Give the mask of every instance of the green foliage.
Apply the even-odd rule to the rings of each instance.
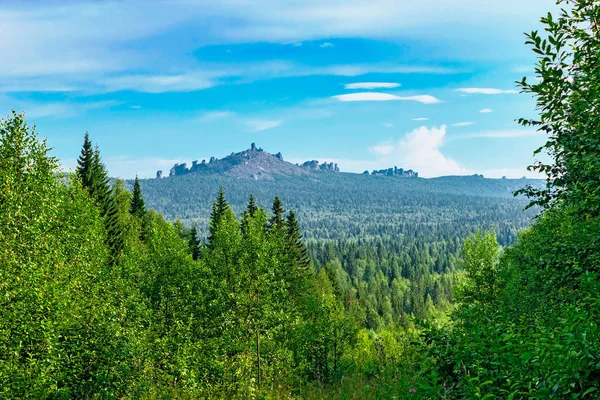
[[[542,205],[546,209],[532,227],[521,234],[516,244],[507,248],[498,260],[498,247],[490,234],[467,240],[464,261],[466,282],[462,289],[463,302],[452,314],[450,323],[442,327],[427,327],[422,345],[429,355],[429,366],[425,370],[434,385],[442,382],[453,398],[573,398],[598,398],[598,383],[600,379],[600,302],[598,298],[600,287],[600,193],[599,189],[600,163],[597,109],[596,104],[600,95],[597,63],[600,5],[597,1],[582,0],[563,10],[557,20],[550,14],[542,19],[547,37],[543,39],[536,31],[528,35],[528,42],[539,57],[536,71],[541,81],[531,86],[524,79],[521,83],[523,90],[536,96],[540,116],[539,120],[520,120],[524,125],[533,126],[549,134],[548,142],[535,153],[547,150],[554,160],[552,164],[537,163],[530,168],[548,174],[546,189],[525,188],[521,191],[532,197],[532,204]]]
[[[457,300],[467,302],[478,302],[482,304],[488,303],[494,299],[498,290],[497,285],[498,265],[500,257],[500,248],[497,242],[494,232],[480,232],[476,234],[472,235],[466,239],[463,249],[463,253],[461,279],[455,286],[457,296]]]
[[[133,196],[131,201],[130,212],[133,215],[139,218],[143,218],[146,212],[145,203],[143,198],[139,181],[137,175],[134,182],[133,191]]]
[[[529,168],[548,175],[547,188],[542,190],[529,187],[520,191],[533,198],[532,203],[548,207],[552,204],[564,201],[581,208],[582,214],[596,215],[600,214],[600,130],[598,110],[598,100],[600,96],[600,67],[597,62],[597,55],[600,50],[598,17],[600,10],[600,4],[594,0],[582,0],[562,9],[557,18],[550,13],[541,20],[544,26],[544,34],[534,31],[527,35],[527,44],[531,46],[538,59],[535,71],[539,80],[533,84],[528,83],[525,77],[519,84],[523,92],[535,95],[540,116],[536,119],[521,119],[520,124],[530,126],[548,134],[548,141],[534,153],[549,152],[553,160],[552,164],[536,163]],[[568,3],[561,0],[557,3]]]

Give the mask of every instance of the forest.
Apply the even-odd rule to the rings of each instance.
[[[518,81],[521,91],[536,98],[538,117],[518,121],[547,134],[547,142],[534,154],[548,153],[550,161],[533,163],[530,168],[549,177],[541,184],[537,181],[485,180],[479,176],[397,180],[397,186],[388,184],[390,177],[360,176],[366,189],[349,198],[349,175],[321,175],[323,191],[310,192],[311,183],[270,182],[262,192],[244,181],[209,181],[201,192],[192,174],[154,184],[136,178],[132,183],[111,179],[97,147],[86,133],[74,173],[63,174],[47,143],[21,113],[13,111],[0,122],[0,327],[0,398],[103,399],[235,398],[378,399],[573,399],[600,398],[600,127],[599,2],[581,0],[541,19],[545,31],[527,33],[527,43],[537,58],[535,82]],[[480,189],[476,195],[467,193],[476,179]],[[177,204],[177,192],[189,190]],[[511,199],[512,192],[529,200]]]

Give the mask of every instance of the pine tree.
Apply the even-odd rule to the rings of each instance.
[[[136,174],[133,191],[133,196],[131,201],[130,214],[142,219],[146,212],[144,199],[143,198],[141,188],[138,177]]]
[[[124,246],[124,237],[123,228],[120,223],[118,217],[118,209],[112,191],[108,174],[104,165],[101,160],[100,153],[97,145],[93,150],[88,133],[85,133],[84,142],[78,162],[77,175],[81,180],[82,186],[86,188],[100,209],[100,213],[103,218],[106,231],[106,244],[111,253],[111,263],[116,264]]]
[[[222,219],[228,211],[230,207],[226,200],[223,188],[220,186],[219,192],[217,198],[213,204],[211,214],[209,230],[209,235],[208,240],[211,246],[214,242],[214,237],[218,229],[220,223]]]
[[[284,224],[284,217],[283,215],[285,211],[283,207],[283,204],[280,199],[276,196],[273,203],[272,210],[272,216],[270,220],[269,227],[271,231],[283,228]]]
[[[84,141],[81,152],[77,162],[76,174],[82,182],[82,186],[90,190],[93,170],[93,162],[94,154],[91,141],[89,139],[89,135],[86,131],[84,138]]]
[[[248,230],[249,220],[254,217],[259,207],[256,206],[254,197],[251,193],[249,200],[246,210],[243,212],[241,220],[241,231],[243,235],[248,235]]]
[[[247,211],[250,216],[253,217],[258,208],[256,205],[254,196],[251,193],[249,200],[248,206],[247,207]]]
[[[308,289],[311,270],[311,262],[308,254],[308,250],[302,240],[302,236],[299,224],[293,211],[290,211],[285,223],[286,233],[285,250],[286,248],[286,268],[284,275],[289,284],[291,294],[296,298],[303,296]]]
[[[191,255],[194,260],[198,260],[200,257],[200,240],[198,239],[198,235],[197,231],[196,224],[193,224],[191,229],[189,233],[189,238],[188,243]]]
[[[308,255],[308,251],[302,240],[302,233],[294,212],[290,211],[286,220],[287,234],[287,246],[290,253],[294,258],[294,261],[297,267],[301,269],[308,270],[310,263],[310,259]]]

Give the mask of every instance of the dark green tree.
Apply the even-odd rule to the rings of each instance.
[[[284,211],[283,204],[280,199],[276,196],[273,203],[272,210],[272,214],[271,218],[269,222],[269,229],[273,231],[274,230],[282,229],[284,226]]]
[[[111,264],[117,263],[124,246],[124,230],[119,220],[117,205],[113,195],[109,177],[101,158],[99,150],[97,145],[92,151],[92,145],[86,132],[80,157],[78,161],[77,175],[80,179],[83,187],[87,189],[92,198],[100,209],[100,213],[104,220],[106,232],[106,243],[110,250],[111,254]]]
[[[253,217],[258,208],[256,205],[254,196],[251,193],[249,200],[249,202],[247,206],[247,211],[251,217]]]
[[[77,162],[76,174],[82,182],[82,186],[88,189],[88,191],[91,186],[92,177],[93,171],[94,153],[91,142],[89,139],[89,135],[86,131],[84,138],[84,142],[81,151],[80,155]]]
[[[200,257],[201,252],[200,245],[200,241],[198,238],[198,234],[196,224],[193,224],[191,229],[189,233],[189,239],[188,243],[191,255],[194,260],[198,260]]]
[[[214,238],[220,224],[223,218],[227,212],[230,208],[225,197],[223,187],[220,187],[219,192],[217,198],[213,203],[212,208],[210,219],[209,234],[208,240],[210,245],[214,244]]]
[[[145,203],[142,194],[141,188],[138,177],[136,174],[133,190],[133,195],[131,203],[130,212],[133,215],[139,218],[143,218],[146,212]]]
[[[302,240],[302,235],[300,226],[293,211],[290,211],[286,219],[287,235],[287,249],[296,269],[307,271],[310,266],[310,260],[307,249]]]

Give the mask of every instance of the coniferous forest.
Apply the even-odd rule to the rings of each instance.
[[[64,174],[46,142],[22,113],[11,112],[0,124],[0,399],[104,399],[235,398],[380,399],[600,399],[600,135],[598,103],[600,99],[600,3],[590,0],[568,4],[560,14],[542,17],[544,31],[527,34],[527,42],[538,59],[534,84],[525,78],[517,83],[522,92],[535,98],[539,116],[518,122],[547,134],[547,143],[534,153],[548,153],[549,162],[535,162],[529,169],[549,176],[545,182],[523,180],[489,181],[479,177],[451,177],[427,180],[409,178],[390,185],[387,177],[364,176],[364,187],[381,190],[350,195],[349,176],[322,175],[316,180],[327,189],[310,196],[311,179],[301,177],[291,183],[281,179],[259,185],[229,178],[200,180],[191,174],[162,181],[111,179],[93,138],[85,134],[75,171]],[[477,184],[478,194],[468,193]],[[202,199],[192,200],[202,190]]]

